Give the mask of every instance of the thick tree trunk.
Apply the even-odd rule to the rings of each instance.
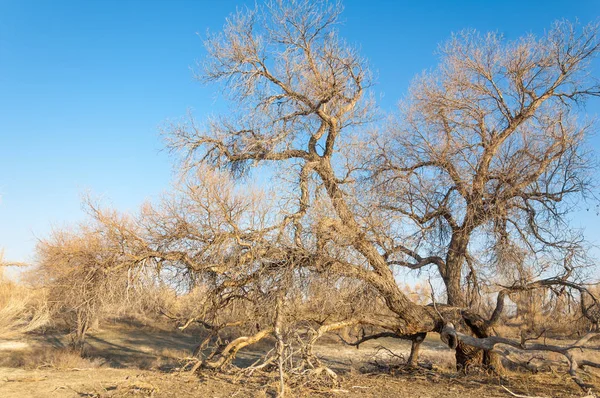
[[[467,228],[463,228],[454,232],[449,247],[444,269],[440,269],[445,285],[447,294],[447,304],[451,306],[465,308],[467,305],[464,292],[461,285],[462,279],[462,269],[466,259],[468,246],[472,230]],[[501,372],[501,363],[499,358],[495,353],[484,351],[482,349],[469,346],[459,341],[455,353],[457,370],[467,372],[469,368],[474,367],[490,368]],[[462,333],[471,335],[477,337],[490,337],[490,331],[481,323],[477,325],[469,322],[459,322],[456,326],[457,330]]]
[[[445,284],[447,296],[447,304],[452,306],[463,307],[466,305],[465,295],[461,286],[462,276],[462,268],[465,261],[469,242],[469,236],[471,231],[462,228],[461,230],[453,233],[447,254],[445,264],[439,270]]]
[[[344,194],[340,189],[335,178],[335,174],[328,158],[322,158],[314,163],[314,169],[320,176],[331,200],[334,208],[340,220],[340,232],[353,242],[354,248],[363,255],[372,267],[372,272],[351,265],[340,269],[340,274],[356,277],[363,280],[378,290],[384,299],[389,309],[398,315],[399,319],[394,331],[401,335],[414,335],[434,331],[440,333],[445,326],[443,322],[452,322],[456,325],[460,325],[459,330],[473,335],[473,331],[466,326],[460,310],[465,304],[464,295],[461,289],[461,273],[472,229],[464,228],[454,234],[449,250],[445,269],[440,270],[446,284],[448,295],[448,303],[451,307],[445,308],[441,317],[436,308],[418,305],[411,301],[399,288],[389,266],[372,242],[368,240],[345,200]],[[481,363],[483,354],[475,352],[461,343],[457,355],[457,367],[466,368],[473,359]],[[416,363],[420,343],[416,343],[413,347],[412,361]],[[470,222],[465,225],[474,225]]]
[[[343,192],[339,187],[329,158],[321,158],[314,166],[314,170],[318,173],[322,180],[336,212],[340,220],[340,233],[344,234],[346,238],[351,239],[353,247],[368,261],[372,269],[368,271],[351,265],[338,271],[356,277],[363,280],[378,290],[384,299],[389,309],[398,315],[401,321],[398,325],[398,334],[409,335],[441,329],[440,321],[434,312],[414,303],[399,289],[391,269],[385,259],[372,242],[368,240],[345,200]]]

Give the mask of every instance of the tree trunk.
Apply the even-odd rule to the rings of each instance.
[[[277,356],[278,360],[279,382],[279,387],[278,398],[284,398],[285,394],[284,364],[284,344],[282,330],[282,307],[283,303],[282,292],[280,291],[277,296],[275,320],[274,331],[277,341]]]
[[[78,310],[76,314],[76,323],[74,332],[72,332],[71,337],[71,347],[76,350],[81,354],[83,354],[84,343],[87,332],[89,328],[89,316],[82,311]]]
[[[418,358],[420,347],[426,336],[426,333],[419,333],[421,334],[414,335],[412,339],[411,350],[408,360],[408,365],[411,367],[418,367]]]
[[[470,235],[474,228],[463,228],[453,235],[448,253],[445,270],[440,269],[443,278],[447,289],[449,307],[443,310],[447,314],[441,319],[435,308],[418,305],[413,302],[401,291],[387,262],[372,243],[368,240],[345,200],[344,195],[337,183],[329,158],[322,158],[314,165],[314,170],[319,174],[334,208],[341,222],[341,232],[348,238],[352,240],[354,248],[364,256],[371,266],[373,271],[369,271],[351,266],[347,267],[342,267],[338,270],[340,274],[360,278],[378,290],[384,299],[388,308],[399,316],[398,323],[394,329],[397,334],[404,335],[411,335],[433,331],[441,332],[444,327],[444,322],[452,322],[466,333],[472,334],[475,332],[466,327],[460,308],[464,308],[465,304],[464,295],[461,288],[461,276],[462,266],[465,259]],[[477,353],[462,343],[457,346],[452,346],[457,348],[457,367],[466,369],[469,364],[474,360],[481,364],[483,356],[481,352]],[[416,362],[420,343],[416,343],[413,347],[415,351],[412,356],[412,361]],[[464,225],[475,225],[472,221]]]
[[[466,258],[469,241],[470,230],[461,229],[460,231],[454,232],[449,246],[444,267],[439,269],[441,275],[445,284],[447,296],[447,304],[452,306],[463,307],[467,304],[461,285],[462,277],[462,268]]]
[[[468,246],[472,229],[466,228],[454,232],[449,247],[444,269],[440,269],[446,289],[447,295],[447,304],[451,306],[465,308],[467,304],[461,284],[462,280],[462,268],[466,260]],[[501,363],[499,358],[496,354],[466,345],[462,342],[458,342],[455,353],[457,370],[467,372],[470,367],[475,367],[492,368],[498,371],[501,371]],[[489,330],[481,325],[476,325],[472,323],[468,322],[460,322],[456,325],[456,329],[462,333],[468,334],[477,337],[489,337]]]
[[[384,299],[388,308],[399,316],[398,334],[407,335],[438,330],[442,327],[438,318],[433,312],[420,305],[415,304],[400,290],[390,267],[385,259],[371,241],[369,241],[345,200],[343,192],[339,187],[329,158],[321,158],[314,168],[321,178],[334,208],[340,220],[341,233],[351,240],[353,246],[370,264],[372,271],[351,266],[347,267],[341,267],[338,271],[343,274],[361,279],[377,289]]]

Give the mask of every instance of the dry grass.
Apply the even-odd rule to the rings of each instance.
[[[209,372],[198,375],[177,372],[169,373],[131,369],[113,369],[103,368],[75,371],[58,371],[50,369],[29,370],[0,368],[0,394],[1,398],[54,397],[68,398],[87,397],[107,398],[138,397],[223,397],[258,397],[263,398],[276,396],[277,391],[276,378],[271,374],[262,374],[240,380],[236,375]],[[421,370],[394,374],[367,375],[355,372],[340,375],[340,383],[338,387],[318,389],[301,387],[287,389],[289,397],[358,397],[362,398],[399,397],[435,397],[458,398],[511,397],[503,387],[504,385],[516,394],[544,397],[581,397],[586,395],[570,385],[568,380],[549,374],[524,377],[512,376],[509,381],[483,375],[466,376]]]
[[[223,397],[237,396],[262,398],[277,394],[276,374],[256,372],[251,378],[240,378],[237,373],[202,372],[199,376],[179,371],[181,359],[190,356],[190,350],[198,340],[195,336],[177,331],[153,330],[148,327],[135,327],[129,324],[114,324],[90,335],[86,348],[87,357],[81,358],[78,353],[64,348],[54,348],[50,345],[61,347],[69,340],[65,335],[28,335],[27,340],[34,349],[0,352],[0,397],[79,397],[83,396],[106,397],[137,397],[141,396],[168,397],[192,396]],[[340,344],[336,338],[314,348],[315,352],[324,362],[338,373],[340,378],[340,386],[317,389],[295,385],[289,396],[300,397],[321,397],[342,396],[347,397],[420,396],[424,397],[445,396],[449,398],[468,397],[509,397],[502,385],[519,394],[550,397],[582,397],[582,391],[562,372],[544,372],[537,374],[510,372],[504,377],[481,373],[465,375],[459,374],[452,368],[454,353],[442,344],[437,335],[431,335],[423,342],[421,363],[432,363],[432,369],[412,369],[402,366],[402,361],[378,347],[385,346],[397,356],[407,357],[411,342],[394,339],[385,339],[367,342],[358,349]],[[255,347],[241,351],[236,366],[247,366],[265,351]]]
[[[49,323],[50,317],[48,309],[46,305],[43,291],[31,289],[23,285],[12,282],[3,277],[0,266],[0,338],[9,338],[38,329]]]
[[[57,370],[73,370],[98,368],[106,361],[100,358],[90,358],[82,357],[79,352],[64,348],[43,347],[38,349],[14,352],[0,358],[0,367],[7,367],[29,369],[36,369],[45,368]]]
[[[181,360],[182,360],[191,356],[191,354],[190,350],[177,349],[167,348],[161,348],[157,353],[158,356],[170,359]]]

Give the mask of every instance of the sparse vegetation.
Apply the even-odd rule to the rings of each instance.
[[[475,382],[485,394],[512,392],[506,385],[522,394],[580,395],[600,392],[600,296],[586,242],[568,222],[574,205],[594,196],[596,166],[584,143],[595,125],[581,120],[578,107],[600,92],[600,88],[587,69],[600,50],[599,26],[558,22],[542,37],[527,36],[514,41],[470,31],[455,35],[442,48],[439,67],[417,78],[396,115],[382,115],[369,91],[373,83],[368,64],[336,31],[342,6],[324,1],[278,0],[232,14],[222,31],[206,39],[208,54],[196,74],[201,81],[217,84],[235,105],[229,114],[200,123],[191,117],[164,129],[168,147],[180,161],[177,181],[160,202],[144,204],[137,214],[122,214],[87,200],[89,220],[72,229],[59,229],[38,243],[36,265],[26,274],[30,286],[0,278],[0,338],[27,341],[28,349],[8,348],[0,367],[53,370],[129,368],[170,374],[147,373],[139,380],[81,394],[88,396],[167,396],[193,392],[186,383],[226,386],[225,392],[287,396],[343,394],[373,396],[407,393],[405,387],[381,386],[399,376],[416,383],[439,383],[446,396],[464,396],[464,385]],[[276,185],[256,184],[246,177],[263,166],[274,172]],[[400,275],[428,269],[434,277],[411,286]],[[567,379],[570,385],[545,391],[540,383]],[[253,387],[238,387],[241,379]],[[458,384],[456,395],[447,389]]]
[[[42,289],[37,290],[12,281],[8,279],[4,276],[4,269],[3,254],[0,250],[0,339],[7,339],[25,333],[36,330],[48,324],[51,319],[47,306],[46,292]]]

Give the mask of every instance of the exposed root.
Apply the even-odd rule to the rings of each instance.
[[[582,365],[600,368],[600,363],[587,360],[578,361],[573,354],[574,350],[592,349],[596,351],[600,350],[597,348],[585,347],[590,340],[600,336],[600,333],[595,332],[591,332],[582,337],[574,343],[567,346],[563,346],[535,343],[529,343],[525,340],[518,341],[497,336],[493,336],[482,338],[476,338],[453,330],[449,325],[444,332],[449,336],[452,336],[470,346],[479,348],[500,354],[504,356],[507,353],[496,346],[500,345],[504,345],[512,347],[522,351],[541,351],[552,352],[560,354],[566,359],[569,366],[568,372],[574,382],[584,391],[588,391],[594,387],[586,383],[579,377],[578,372],[579,366]]]

